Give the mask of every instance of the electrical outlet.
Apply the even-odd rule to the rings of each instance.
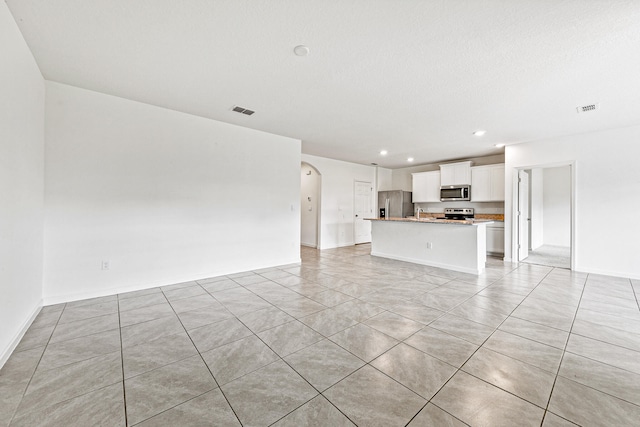
[[[101,269],[104,270],[109,270],[110,268],[110,261],[108,260],[103,260],[101,264]]]
[[[432,243],[431,242],[427,242],[427,249],[432,249],[433,247]]]

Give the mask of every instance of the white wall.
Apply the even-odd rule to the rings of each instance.
[[[2,366],[41,306],[42,286],[43,216],[44,126],[44,105],[45,87],[43,78],[5,3],[0,2],[0,129],[0,367]]]
[[[380,167],[376,167],[377,179],[377,191],[387,191],[394,190],[393,185],[393,170]]]
[[[300,214],[300,141],[223,123],[47,81],[46,120],[46,191],[44,291],[45,302],[77,299],[167,284],[281,264],[299,262]],[[102,260],[110,260],[110,270],[101,270]]]
[[[640,223],[637,219],[637,213],[640,209],[640,198],[634,197],[640,188],[640,169],[637,162],[640,157],[640,126],[556,138],[535,142],[506,146],[506,160],[505,243],[505,259],[512,260],[513,206],[514,186],[513,180],[514,168],[528,168],[546,166],[557,166],[575,161],[575,234],[574,238],[575,270],[580,271],[614,275],[623,277],[640,278],[640,266],[636,244],[640,231]],[[611,217],[615,209],[616,217]]]
[[[543,230],[544,236],[544,244],[569,247],[571,243],[571,202],[571,173],[570,166],[550,168],[543,169],[544,179],[544,192],[543,196],[544,216]]]
[[[376,189],[376,174],[375,167],[362,165],[309,155],[303,154],[302,160],[315,167],[321,175],[321,209],[320,220],[321,226],[320,249],[325,249],[353,245],[354,241],[354,186],[356,180],[371,182]]]
[[[303,162],[301,168],[301,183],[300,200],[301,222],[301,234],[300,241],[302,245],[313,247],[317,247],[318,227],[318,221],[319,191],[320,177],[317,171],[313,167],[308,164]]]
[[[544,241],[544,169],[537,168],[531,170],[530,179],[530,201],[529,205],[530,209],[530,236],[529,243],[533,251],[543,245]],[[570,202],[570,198],[566,200]]]

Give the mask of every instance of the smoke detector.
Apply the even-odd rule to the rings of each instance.
[[[247,115],[249,115],[249,116],[255,113],[255,111],[247,109],[242,107],[236,106],[235,105],[232,109],[232,111]]]
[[[582,113],[594,111],[600,108],[600,104],[598,103],[594,104],[592,104],[580,106],[576,107],[577,113]]]

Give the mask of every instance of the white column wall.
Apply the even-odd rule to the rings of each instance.
[[[374,167],[303,154],[302,160],[315,167],[321,175],[321,213],[320,217],[321,229],[320,241],[321,249],[325,249],[353,245],[354,241],[354,184],[356,180],[372,182],[373,188],[376,188],[376,171]],[[374,195],[374,206],[378,196]]]
[[[570,247],[571,240],[570,218],[571,212],[571,171],[569,166],[554,168],[547,168],[543,169],[544,179],[543,209],[544,221],[543,225],[544,233],[544,243],[550,245]]]
[[[528,168],[546,166],[559,166],[565,163],[575,162],[575,231],[574,242],[575,270],[580,271],[635,278],[640,278],[640,264],[635,243],[640,233],[640,221],[636,218],[640,208],[640,199],[636,196],[640,187],[640,169],[637,162],[640,157],[640,126],[548,139],[535,142],[506,146],[505,252],[505,259],[512,260],[512,244],[513,222],[514,172],[516,168]]]
[[[40,308],[42,294],[44,158],[44,109],[45,83],[37,65],[5,3],[0,2],[0,101],[0,366],[1,368]]]
[[[544,244],[544,206],[543,202],[544,198],[544,169],[532,169],[530,179],[530,200],[531,222],[530,220],[531,234],[530,245],[532,250],[535,250]]]
[[[145,288],[277,265],[299,262],[300,222],[300,141],[47,81],[46,124],[46,195],[44,293],[45,302],[65,301]],[[102,261],[110,261],[110,270],[102,270]]]
[[[394,190],[393,185],[393,170],[380,167],[377,167],[377,181],[378,185],[377,187],[377,191],[387,191]],[[411,189],[407,191],[412,191]]]

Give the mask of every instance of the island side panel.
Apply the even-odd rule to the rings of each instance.
[[[465,225],[418,222],[386,221],[372,221],[372,246],[371,255],[399,260],[475,274],[480,274],[484,272],[486,259],[486,225]],[[433,246],[429,249],[427,243]]]

